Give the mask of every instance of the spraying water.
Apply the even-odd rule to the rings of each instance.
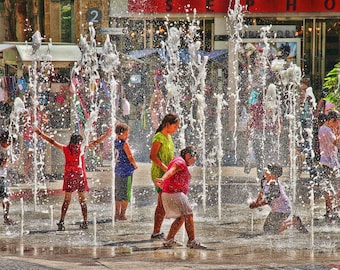
[[[186,32],[182,28],[178,28],[174,26],[170,26],[167,21],[166,26],[169,34],[167,40],[162,43],[162,48],[166,51],[168,58],[166,65],[166,72],[165,77],[168,101],[167,108],[168,111],[175,110],[176,113],[180,115],[182,119],[179,133],[180,149],[184,148],[187,143],[196,144],[196,141],[201,151],[202,162],[203,192],[202,196],[204,212],[206,208],[206,139],[205,135],[206,129],[206,118],[205,113],[206,109],[205,92],[206,86],[205,82],[206,78],[206,67],[208,60],[208,56],[202,56],[199,51],[201,47],[201,43],[198,31],[200,29],[199,22],[196,18],[196,10],[194,10],[194,17],[192,20],[187,16],[188,27]],[[185,46],[188,51],[189,59],[188,63],[180,60],[180,50],[181,46]],[[191,129],[192,134],[197,134],[197,138],[192,141],[186,137],[186,130]],[[190,97],[190,107],[185,105],[186,100]],[[184,37],[183,45],[181,43],[181,37]],[[188,80],[183,80],[182,77],[188,77]]]
[[[119,56],[118,52],[117,52],[115,47],[111,43],[108,35],[104,44],[103,51],[100,62],[101,63],[101,67],[105,74],[105,78],[107,82],[108,87],[104,81],[105,88],[107,87],[107,91],[110,97],[111,113],[111,126],[115,126],[116,122],[116,111],[118,84],[117,80],[115,78],[115,73],[120,65]],[[112,197],[112,224],[114,227],[115,219],[115,175],[114,171],[115,165],[115,157],[113,153],[111,164],[112,172],[112,187],[111,191]],[[113,141],[113,137],[111,137],[111,152],[115,153],[114,145]]]

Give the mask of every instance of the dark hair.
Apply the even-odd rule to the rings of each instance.
[[[179,116],[177,114],[173,113],[168,113],[170,114],[165,115],[164,118],[163,118],[161,123],[155,133],[159,132],[165,128],[167,124],[174,124],[179,122],[180,120]]]
[[[74,144],[79,144],[82,140],[83,142],[83,137],[79,134],[76,132],[72,134],[70,140],[69,145]]]
[[[197,156],[197,152],[195,147],[193,146],[188,146],[186,147],[180,151],[180,156],[184,159],[185,156],[188,152],[192,157],[196,157]]]
[[[283,172],[282,166],[276,163],[272,164],[273,163],[269,163],[267,166],[267,170],[268,169],[270,174],[276,176],[277,178],[281,176],[282,176]]]
[[[83,142],[83,137],[81,135],[76,132],[72,134],[70,140],[68,147],[72,155],[79,155],[80,153],[80,149],[79,145],[82,140]]]
[[[327,121],[329,121],[333,119],[335,121],[340,119],[340,115],[339,112],[332,110],[333,111],[329,111],[327,115]]]
[[[9,132],[6,130],[2,130],[0,134],[0,144],[5,143],[7,143],[9,139]]]
[[[129,130],[129,126],[127,124],[123,123],[117,123],[115,127],[115,133],[117,134],[121,134],[127,130]]]
[[[327,115],[323,113],[320,113],[318,116],[318,123],[319,125],[323,125],[327,120]]]

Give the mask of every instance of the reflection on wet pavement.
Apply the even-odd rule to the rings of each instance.
[[[25,201],[23,238],[20,237],[20,204],[17,199],[12,201],[11,216],[18,222],[13,226],[0,225],[0,258],[1,269],[125,269],[129,268],[148,269],[319,269],[339,269],[340,228],[338,223],[329,224],[324,222],[323,217],[324,200],[320,199],[316,201],[312,242],[312,234],[300,234],[294,229],[290,229],[278,235],[262,235],[262,226],[269,209],[265,207],[261,209],[251,210],[246,203],[222,203],[222,219],[218,220],[217,207],[215,203],[210,203],[205,214],[198,203],[193,200],[197,236],[201,242],[208,246],[208,250],[191,250],[186,248],[164,249],[160,241],[151,241],[150,237],[153,225],[153,213],[157,196],[153,193],[149,194],[141,187],[136,191],[132,205],[128,211],[129,221],[120,221],[112,224],[111,214],[112,208],[109,199],[101,200],[92,196],[88,196],[89,230],[79,230],[81,215],[78,202],[74,196],[65,220],[66,231],[56,231],[62,197],[55,195],[42,200],[34,212],[31,201]],[[310,231],[310,216],[308,203],[301,199],[296,209]],[[257,192],[256,188],[250,182],[241,193]],[[182,228],[176,238],[186,244],[187,238]],[[169,230],[171,220],[165,220],[162,228],[165,233]],[[93,221],[95,215],[97,220],[96,235],[94,230]],[[56,210],[51,217],[51,205]],[[227,191],[224,195],[229,196]]]

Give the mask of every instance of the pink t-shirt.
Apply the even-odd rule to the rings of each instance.
[[[182,192],[186,195],[188,193],[191,176],[185,161],[182,157],[178,156],[179,157],[176,157],[169,163],[168,168],[169,170],[175,163],[180,169],[180,170],[172,176],[166,179],[165,179],[162,191],[166,193],[175,193]]]
[[[318,135],[320,147],[320,164],[324,165],[332,169],[339,169],[338,153],[338,149],[336,145],[334,145],[334,141],[336,140],[336,136],[331,128],[325,125],[324,125],[319,128]]]

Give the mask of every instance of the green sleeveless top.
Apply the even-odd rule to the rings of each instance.
[[[161,143],[161,146],[157,154],[159,159],[166,165],[168,165],[170,161],[174,158],[174,145],[172,139],[172,138],[169,134],[167,137],[161,132],[157,132],[154,136],[152,140],[152,143],[157,142]],[[162,177],[165,172],[160,168],[153,162],[152,163],[151,169],[151,173],[152,181],[153,179]]]

